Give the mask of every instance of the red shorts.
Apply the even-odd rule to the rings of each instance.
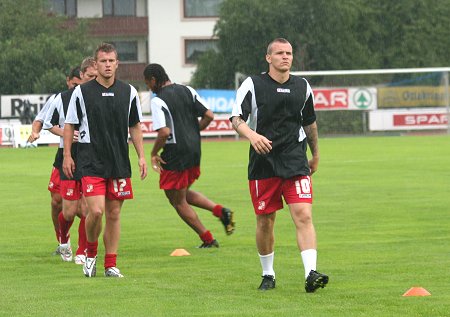
[[[186,188],[193,184],[195,180],[199,178],[200,174],[200,166],[196,166],[182,171],[162,170],[160,176],[160,189],[169,190],[173,190],[173,189],[177,190],[181,189]]]
[[[60,173],[58,168],[53,167],[49,182],[48,186],[48,190],[51,192],[56,193],[60,193]]]
[[[66,200],[76,201],[77,200],[81,199],[82,194],[81,181],[79,180],[61,180],[60,189],[60,193],[62,198]]]
[[[94,196],[104,196],[108,199],[113,200],[124,200],[133,198],[133,194],[131,182],[131,178],[121,178],[117,179],[86,176],[81,178],[82,188],[82,192],[85,197]]]
[[[282,196],[284,198],[287,204],[300,203],[307,203],[312,204],[312,194],[313,194],[311,178],[310,176],[296,176],[288,179],[284,179],[276,177],[258,180],[249,180],[249,186],[253,205],[256,214],[268,214],[274,212],[283,208]]]

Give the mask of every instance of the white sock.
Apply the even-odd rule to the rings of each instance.
[[[316,270],[317,260],[317,250],[313,249],[306,249],[308,250],[301,251],[301,254],[304,267],[305,271],[305,279],[308,275],[311,270]]]
[[[271,275],[275,277],[275,273],[273,269],[274,256],[274,252],[271,253],[266,255],[263,255],[259,254],[261,264],[263,272],[262,273],[263,277],[265,275]]]

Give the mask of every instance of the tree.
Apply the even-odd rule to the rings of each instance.
[[[220,84],[227,84],[216,88],[234,88],[234,72],[250,74],[266,71],[265,51],[268,43],[276,37],[285,37],[293,44],[294,52],[294,59],[293,70],[345,69],[351,62],[363,64],[362,56],[367,55],[367,50],[351,33],[359,15],[360,0],[348,0],[344,2],[334,2],[322,0],[311,1],[303,0],[294,1],[288,0],[228,0],[223,3],[220,13],[220,19],[215,28],[215,32],[219,39],[219,52],[214,54],[222,57],[223,64],[232,71],[223,72],[229,77]],[[199,60],[198,68],[194,77],[194,84],[198,87],[205,83],[200,80],[209,76],[196,73],[208,72],[212,75],[218,67],[225,67],[211,62],[216,56],[212,53],[206,57]],[[209,63],[211,67],[202,67]]]
[[[404,0],[390,1],[386,0],[377,2],[366,0],[367,4],[375,14],[373,17],[379,34],[372,32],[372,40],[368,43],[371,50],[381,52],[381,63],[380,67],[385,68],[430,67],[448,66],[449,59],[450,39],[449,27],[450,23],[450,0],[438,0],[428,1],[422,0],[414,1]]]
[[[64,78],[71,68],[81,63],[82,59],[92,51],[92,47],[86,33],[87,25],[82,22],[75,26],[68,28],[65,23],[66,18],[50,15],[46,9],[47,0],[1,0],[0,5],[0,61],[0,94],[17,94],[48,93],[67,89]]]
[[[449,58],[450,37],[448,35],[448,25],[450,25],[450,11],[449,0],[433,0],[430,6],[430,1],[420,0],[416,1],[404,0],[393,1],[347,0],[339,1],[313,0],[228,0],[223,2],[220,13],[220,18],[215,27],[215,34],[219,39],[219,51],[210,53],[200,58],[192,83],[195,87],[234,88],[234,74],[238,72],[249,74],[255,74],[266,70],[265,49],[268,43],[276,37],[285,37],[293,44],[294,54],[293,70],[329,70],[447,66]],[[220,73],[220,80],[211,79]],[[314,77],[314,81],[322,79]]]

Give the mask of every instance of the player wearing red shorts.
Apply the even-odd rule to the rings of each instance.
[[[62,171],[62,155],[58,166],[60,178],[60,194],[63,200],[62,207],[62,211],[58,217],[60,232],[60,244],[59,249],[62,260],[68,262],[72,261],[72,251],[70,243],[70,235],[69,231],[76,214],[80,219],[78,230],[78,246],[75,257],[75,263],[82,265],[85,261],[86,238],[85,223],[85,219],[87,211],[86,201],[81,194],[81,180],[76,175],[75,179],[68,179]],[[44,122],[44,128],[61,137],[60,146],[61,154],[63,145],[63,128],[69,102],[74,89],[74,87],[57,95],[51,105]],[[97,73],[95,66],[95,61],[91,56],[83,60],[80,67],[81,84],[95,78]],[[76,131],[74,142],[72,146],[72,156],[76,158],[78,135],[78,131]]]
[[[96,50],[94,55],[97,71],[97,78],[79,86],[74,90],[69,103],[64,129],[64,153],[63,170],[66,177],[73,178],[75,170],[81,175],[82,191],[87,203],[88,213],[86,220],[87,248],[86,253],[86,261],[83,267],[85,277],[96,277],[96,270],[98,239],[102,230],[102,218],[105,213],[105,224],[103,236],[103,240],[105,247],[104,272],[106,277],[124,277],[116,265],[118,248],[120,237],[120,213],[124,200],[133,198],[131,182],[131,166],[129,158],[128,131],[137,153],[141,179],[145,178],[147,174],[147,167],[143,147],[143,140],[140,122],[142,117],[139,99],[135,88],[115,78],[116,71],[118,66],[118,56],[115,48],[112,44],[102,43]],[[78,151],[76,156],[77,160],[76,167],[71,152],[72,142],[75,125],[79,125]]]
[[[58,246],[53,254],[58,256],[60,253],[60,247],[59,249],[60,238],[59,223],[58,218],[62,208],[62,199],[60,193],[60,172],[58,168],[62,161],[62,150],[58,148],[55,158],[48,186],[48,190],[50,191],[51,199],[51,216],[56,238],[58,242]],[[55,94],[50,97],[36,116],[32,124],[32,131],[27,141],[31,143],[37,140],[40,136],[40,131],[42,130],[44,121],[51,104],[58,94]],[[74,67],[70,72],[66,79],[68,89],[73,88],[81,82],[80,70],[79,67]]]
[[[206,128],[213,119],[213,113],[206,105],[195,90],[187,86],[172,83],[162,66],[158,64],[149,64],[144,71],[144,76],[147,87],[157,95],[152,99],[151,105],[154,130],[159,131],[151,153],[151,159],[153,170],[160,174],[160,188],[164,190],[167,198],[184,222],[192,228],[199,236],[202,241],[200,248],[220,247],[218,243],[210,232],[202,223],[192,206],[211,211],[213,215],[219,218],[225,228],[226,234],[231,235],[235,228],[232,211],[212,201],[200,192],[193,191],[189,188],[200,177],[200,164],[201,152],[200,131]],[[159,151],[163,150],[160,156]]]
[[[317,257],[317,249],[315,229],[312,220],[312,189],[311,176],[318,168],[319,158],[318,137],[313,93],[306,79],[290,75],[293,57],[291,44],[285,39],[277,38],[268,45],[266,57],[269,67],[269,72],[247,78],[237,91],[236,102],[233,108],[231,119],[234,129],[241,135],[247,138],[251,143],[248,173],[250,192],[257,220],[256,239],[262,270],[262,280],[259,290],[267,290],[275,288],[274,253],[274,227],[276,211],[283,208],[282,197],[286,201],[296,228],[297,240],[305,271],[305,291],[312,292],[328,283],[328,276],[316,271]],[[308,161],[306,153],[308,144],[313,158]]]

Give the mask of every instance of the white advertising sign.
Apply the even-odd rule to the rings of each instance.
[[[20,118],[25,109],[32,112],[33,118],[40,110],[44,105],[50,95],[51,94],[36,95],[38,94],[32,94],[28,95],[1,95],[1,101],[0,118],[9,118],[7,119],[16,118]]]
[[[28,95],[2,95],[1,98],[0,118],[5,119],[19,119],[25,110],[31,112],[32,118],[34,118],[44,105],[47,100],[51,95],[49,94],[38,95],[34,94]],[[144,113],[150,113],[150,106],[151,94],[146,91],[144,92],[139,92],[138,94],[140,99],[142,111]]]
[[[445,108],[414,108],[416,109],[404,110],[397,109],[373,111],[369,112],[369,131],[382,131],[405,130],[423,130],[444,129],[448,129],[448,114]]]

